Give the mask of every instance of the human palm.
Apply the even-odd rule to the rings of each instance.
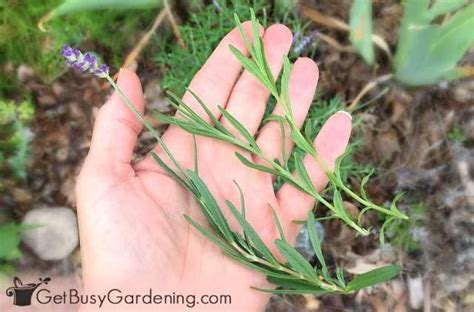
[[[124,292],[139,293],[152,288],[155,293],[172,293],[201,295],[206,294],[229,294],[232,298],[232,305],[201,306],[202,310],[251,311],[262,311],[269,295],[253,290],[249,286],[268,287],[263,275],[246,268],[222,254],[219,249],[192,227],[183,217],[185,213],[205,226],[206,221],[192,195],[173,180],[149,157],[136,164],[131,163],[134,148],[141,126],[115,93],[101,109],[97,118],[90,151],[77,183],[77,195],[85,290],[100,290],[120,287]],[[293,241],[298,227],[291,221],[303,218],[315,202],[289,185],[285,185],[275,194],[273,187],[273,176],[251,169],[241,164],[234,154],[237,150],[257,163],[262,161],[229,144],[204,137],[196,137],[199,173],[219,203],[234,230],[238,229],[223,201],[230,200],[238,206],[240,199],[236,181],[244,193],[248,219],[272,251],[276,251],[272,242],[278,237],[272,214],[272,206],[278,213],[287,237]],[[199,95],[215,114],[217,118],[221,118],[217,105],[222,106],[237,118],[256,137],[259,145],[268,158],[282,158],[282,144],[286,143],[286,151],[291,151],[292,144],[289,138],[282,142],[279,124],[268,123],[259,129],[269,94],[264,87],[246,72],[241,74],[241,66],[228,49],[229,43],[246,52],[238,31],[234,30],[224,38],[206,63],[193,80],[189,88]],[[290,79],[290,96],[296,123],[302,125],[314,95],[318,76],[317,65],[311,60],[303,58],[295,62]],[[330,166],[346,147],[351,128],[350,116],[344,113],[336,113],[327,122],[316,139],[315,144],[320,155]],[[283,25],[274,25],[262,32],[266,55],[272,72],[277,76],[291,44],[291,32]],[[163,140],[183,167],[191,169],[194,165],[193,136],[172,125],[163,135]],[[131,71],[121,70],[118,83],[139,110],[143,110],[143,96],[139,80]],[[321,190],[328,181],[323,171],[314,160],[307,158],[305,162],[316,187]],[[182,99],[204,118],[208,117],[188,92]],[[221,119],[224,125],[238,136],[237,132],[226,121]],[[163,310],[179,310],[179,306],[162,306]],[[167,155],[157,147],[156,152],[164,159]],[[244,30],[249,31],[249,23],[244,23]],[[282,114],[278,106],[274,113]]]

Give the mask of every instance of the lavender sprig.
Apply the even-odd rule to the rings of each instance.
[[[184,170],[171,153],[169,149],[162,140],[159,134],[147,120],[142,115],[136,108],[134,104],[130,100],[109,74],[109,67],[105,64],[99,64],[95,56],[90,53],[83,53],[79,50],[73,48],[66,44],[62,48],[61,55],[65,58],[67,65],[84,73],[89,73],[101,78],[106,79],[116,91],[119,96],[136,117],[152,134],[172,162],[182,174],[184,174]]]
[[[79,70],[84,73],[90,73],[101,78],[106,78],[109,74],[109,67],[105,64],[99,64],[95,55],[88,53],[83,54],[80,50],[72,48],[68,45],[64,45],[62,51],[62,55],[66,60],[66,61],[69,66]]]

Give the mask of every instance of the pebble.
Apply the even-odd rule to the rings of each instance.
[[[40,207],[31,210],[23,217],[22,225],[38,225],[38,227],[29,230],[25,230],[22,234],[22,240],[41,260],[60,260],[64,259],[68,256],[75,250],[79,243],[77,219],[75,213],[71,209],[64,207]]]
[[[302,226],[300,231],[297,237],[295,246],[296,250],[302,254],[307,260],[309,260],[315,255],[311,242],[309,235],[309,232],[306,224]],[[324,229],[320,222],[316,222],[316,229],[321,242],[324,240]]]

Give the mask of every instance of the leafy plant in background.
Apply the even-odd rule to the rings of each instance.
[[[25,166],[27,158],[27,149],[30,137],[29,131],[27,127],[28,122],[33,118],[34,112],[34,108],[31,102],[27,100],[24,101],[19,104],[15,104],[14,102],[0,100],[0,172],[4,173],[10,171],[17,178],[24,178],[26,175],[25,170]]]
[[[234,28],[233,17],[234,12],[245,18],[250,18],[249,9],[249,5],[262,12],[267,6],[267,1],[261,0],[238,0],[234,1],[217,1],[208,5],[203,6],[190,15],[188,22],[179,26],[183,39],[187,44],[186,50],[179,46],[173,38],[160,38],[160,42],[166,42],[157,53],[157,63],[162,69],[164,76],[160,81],[161,87],[177,92],[182,92],[189,83],[196,72],[203,64],[224,35]]]
[[[20,258],[21,254],[19,247],[21,240],[21,231],[30,229],[34,226],[19,225],[15,223],[8,223],[6,224],[0,225],[0,242],[1,240],[0,249],[0,275],[5,274],[6,275],[13,272],[14,268],[11,262]]]
[[[169,38],[160,38],[159,46],[161,47],[156,56],[157,64],[161,67],[164,74],[160,81],[162,88],[178,93],[182,92],[189,83],[196,72],[203,64],[224,35],[234,28],[233,16],[234,12],[244,19],[250,19],[249,7],[254,8],[256,12],[261,12],[262,23],[263,27],[268,23],[280,22],[288,26],[296,36],[304,38],[303,34],[307,27],[296,14],[293,9],[292,1],[284,0],[275,1],[273,8],[266,0],[237,0],[233,1],[223,0],[217,0],[205,6],[201,1],[196,1],[196,11],[192,12],[188,20],[179,26],[183,39],[187,44],[187,49],[183,49],[170,34],[163,34]],[[293,53],[292,57],[297,57],[299,53]]]
[[[353,4],[350,11],[350,40],[352,44],[357,50],[362,57],[363,57],[367,64],[372,65],[374,62],[374,48],[372,38],[372,9],[371,0],[354,0]]]
[[[385,230],[386,234],[389,239],[390,243],[394,246],[402,248],[408,252],[412,252],[417,251],[420,247],[420,238],[417,234],[422,228],[427,209],[424,203],[416,203],[409,206],[407,210],[408,215],[410,219],[405,222],[401,222],[397,221],[390,223]]]
[[[435,83],[441,80],[447,80],[474,75],[474,67],[456,67],[458,63],[467,51],[474,43],[474,5],[467,0],[437,0],[430,6],[431,0],[409,0],[404,3],[404,13],[401,24],[398,44],[394,62],[395,72],[395,78],[400,81],[409,85],[425,85]],[[440,22],[435,21],[444,15],[444,20]]]
[[[287,262],[280,261],[263,242],[259,235],[245,218],[245,197],[236,183],[241,195],[239,210],[231,201],[226,201],[227,207],[233,215],[243,231],[243,237],[239,232],[231,230],[221,208],[199,175],[196,146],[194,169],[186,169],[182,167],[161,139],[158,133],[138,111],[109,75],[107,66],[99,65],[95,57],[90,54],[84,55],[77,50],[64,46],[63,55],[71,66],[105,79],[110,83],[129,108],[151,133],[172,163],[173,169],[153,151],[152,156],[161,167],[180,184],[191,192],[199,204],[212,232],[185,215],[186,220],[221,249],[224,254],[249,267],[265,274],[270,282],[280,287],[279,289],[258,289],[264,291],[290,294],[307,293],[320,294],[337,292],[346,294],[391,279],[400,273],[399,265],[390,265],[356,276],[347,283],[342,269],[336,270],[336,276],[331,276],[321,251],[321,242],[315,228],[315,220],[312,211],[308,212],[307,226],[309,230],[312,245],[319,262],[319,268],[314,269],[310,263],[289,244],[285,237],[276,212],[274,212],[275,224],[280,233],[280,238],[275,241],[276,246]],[[191,133],[226,141],[259,156],[271,165],[267,166],[254,164],[236,151],[236,157],[240,159],[244,165],[276,175],[307,193],[315,197],[333,212],[333,217],[339,219],[363,235],[367,235],[368,231],[351,220],[343,206],[338,189],[358,198],[356,194],[341,185],[340,161],[337,162],[335,172],[330,172],[307,140],[295,125],[291,112],[288,93],[288,81],[290,69],[289,60],[285,61],[280,87],[277,86],[268,69],[262,47],[263,42],[258,35],[258,24],[251,10],[254,45],[251,46],[241,27],[240,22],[236,16],[236,21],[252,58],[247,58],[238,49],[231,47],[232,51],[246,69],[261,81],[284,109],[285,117],[270,116],[271,120],[288,123],[292,132],[293,142],[308,154],[314,156],[326,170],[334,189],[334,201],[332,205],[315,191],[300,158],[296,158],[296,170],[299,176],[294,178],[288,170],[286,162],[281,164],[267,158],[263,155],[255,140],[245,129],[242,124],[226,111],[221,109],[223,116],[237,129],[244,139],[240,140],[223,127],[202,101],[190,90],[212,120],[213,125],[204,121],[175,94],[170,92],[172,103],[181,114],[181,118],[157,114],[161,119],[178,126]],[[395,203],[388,209],[369,203],[364,194],[363,202],[369,204],[364,210],[373,209],[386,213],[392,217],[407,218],[397,210]]]
[[[407,85],[414,86],[428,85],[444,80],[449,80],[474,75],[474,68],[470,66],[456,66],[474,42],[474,5],[467,0],[406,0],[402,2],[404,10],[400,28],[396,54],[393,61],[394,75],[395,79]],[[350,24],[351,41],[357,50],[361,54],[368,64],[373,64],[373,52],[371,25],[371,0],[355,0],[351,9]]]

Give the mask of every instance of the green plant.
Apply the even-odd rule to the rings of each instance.
[[[288,262],[283,262],[274,255],[246,219],[244,195],[236,181],[236,186],[240,193],[240,210],[230,201],[224,202],[242,229],[243,235],[236,231],[231,230],[221,208],[199,174],[197,159],[197,147],[194,148],[194,169],[184,169],[170,151],[157,132],[141,114],[109,75],[107,66],[99,65],[96,58],[90,54],[83,55],[80,51],[64,46],[63,55],[69,64],[85,72],[91,73],[108,81],[129,108],[152,134],[171,162],[171,167],[153,151],[152,156],[163,169],[194,196],[209,224],[211,231],[199,224],[186,214],[185,218],[192,226],[220,248],[224,254],[245,265],[266,275],[269,281],[281,289],[258,289],[262,291],[291,294],[306,293],[320,294],[337,292],[347,294],[392,278],[399,274],[401,268],[397,265],[389,265],[354,277],[350,282],[346,282],[342,269],[336,269],[336,278],[330,274],[321,251],[321,242],[315,228],[315,220],[312,211],[308,212],[307,224],[312,244],[320,266],[317,270],[292,247],[286,239],[278,217],[274,210],[275,225],[280,234],[280,239],[275,240],[275,245]],[[249,44],[236,14],[235,19],[252,58],[248,58],[231,45],[230,49],[248,71],[256,76],[269,90],[284,109],[285,117],[271,116],[267,119],[289,124],[295,144],[307,153],[315,157],[325,169],[334,187],[334,204],[329,203],[315,190],[299,157],[295,157],[295,167],[300,177],[293,177],[287,166],[287,160],[282,164],[267,158],[262,153],[254,138],[245,129],[242,124],[226,111],[221,108],[221,113],[238,131],[244,139],[239,139],[232,135],[210,111],[208,107],[193,92],[189,90],[212,120],[212,125],[206,122],[175,94],[170,92],[172,104],[181,113],[179,118],[158,114],[160,119],[176,125],[191,133],[226,141],[261,157],[268,162],[269,166],[255,164],[237,152],[236,156],[246,165],[254,169],[272,173],[318,199],[332,211],[334,217],[339,219],[363,235],[367,235],[368,231],[362,228],[351,219],[343,207],[339,189],[357,200],[360,199],[366,206],[365,211],[373,209],[390,215],[391,219],[397,218],[406,219],[405,215],[398,211],[394,203],[389,209],[370,203],[363,192],[360,197],[342,185],[339,159],[334,173],[329,171],[325,165],[318,157],[317,153],[311,145],[295,125],[291,112],[288,93],[289,61],[285,62],[280,88],[277,86],[268,68],[262,46],[262,41],[258,34],[258,24],[251,10],[253,46]]]
[[[407,85],[414,86],[428,85],[444,80],[450,80],[474,75],[474,68],[470,66],[457,67],[457,64],[474,43],[474,5],[467,0],[404,0],[403,4],[404,12],[401,23],[397,48],[393,63],[394,78]],[[355,0],[351,10],[350,27],[351,41],[368,64],[372,64],[374,51],[372,43],[373,39],[370,26],[371,6],[371,0]]]
[[[267,6],[267,1],[261,0],[238,0],[234,1],[219,1],[219,9],[213,4],[204,6],[190,16],[187,22],[179,26],[180,31],[184,41],[187,45],[186,50],[179,46],[173,38],[171,34],[164,34],[169,36],[169,38],[164,38],[165,45],[158,51],[157,58],[157,62],[162,69],[164,75],[160,82],[163,88],[171,90],[177,93],[182,92],[189,83],[196,72],[204,63],[223,36],[235,27],[233,20],[233,13],[235,12],[244,18],[250,18],[248,7],[250,6],[259,11],[263,11]]]
[[[19,247],[21,240],[21,232],[31,228],[31,226],[19,225],[14,222],[0,225],[0,242],[1,240],[0,249],[0,274],[7,274],[12,272],[14,268],[11,262],[20,258],[21,254]]]
[[[416,231],[420,229],[423,225],[423,221],[425,217],[427,208],[424,203],[418,203],[416,204],[408,205],[407,213],[410,219],[405,222],[399,222],[398,220],[389,224],[386,228],[385,232],[390,243],[395,246],[400,247],[409,252],[417,251],[420,247],[419,237],[416,236]]]
[[[372,65],[374,61],[374,49],[372,39],[372,8],[370,0],[354,0],[350,13],[350,40],[361,56],[363,57],[367,64]]]
[[[396,79],[408,85],[425,85],[435,83],[441,80],[446,80],[458,78],[474,74],[473,68],[455,67],[466,52],[474,43],[474,4],[468,4],[468,0],[438,0],[430,6],[430,0],[411,0],[404,3],[404,13],[400,29],[400,33],[394,63]],[[443,15],[450,16],[441,22],[436,21]]]
[[[311,106],[306,119],[302,127],[304,135],[309,141],[313,141],[321,129],[325,121],[333,114],[345,108],[345,104],[341,101],[340,97],[333,97],[328,100],[323,100],[321,95],[318,93]],[[360,180],[372,171],[368,165],[356,164],[353,158],[353,154],[358,150],[361,144],[361,140],[355,140],[350,143],[346,153],[340,164],[341,168],[341,179],[346,185],[350,176],[358,180]],[[296,145],[288,159],[288,168],[291,172],[295,170],[295,156],[301,158],[304,156],[305,152]],[[360,118],[356,114],[353,118],[353,122],[354,128],[359,127],[361,122]],[[285,182],[279,177],[277,177],[275,184],[275,188],[277,189]]]
[[[13,102],[0,100],[0,171],[11,171],[16,178],[24,178],[26,175],[25,170],[25,166],[27,158],[27,152],[29,140],[29,133],[27,125],[34,115],[34,107],[30,101],[24,101],[19,104]]]

